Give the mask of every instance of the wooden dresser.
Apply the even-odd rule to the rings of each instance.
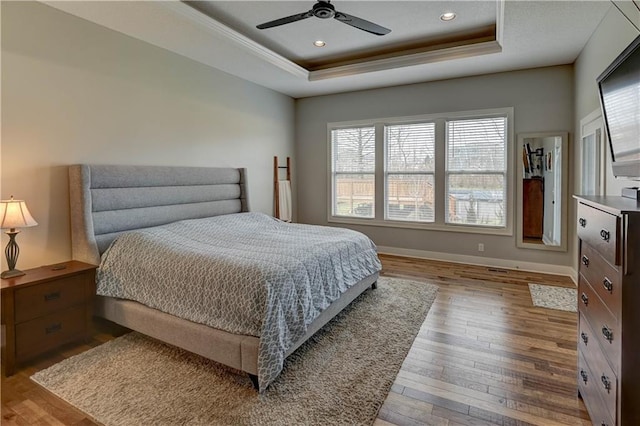
[[[529,178],[523,180],[523,238],[542,239],[543,233],[544,207],[544,182],[542,178]]]
[[[577,232],[579,239],[579,286],[578,295],[579,317],[578,344],[578,390],[589,412],[593,424],[598,426],[629,425],[640,425],[640,203],[628,198],[604,196],[577,196]]]
[[[89,336],[92,318],[92,311],[95,292],[95,272],[96,266],[76,261],[69,261],[64,263],[26,270],[23,276],[1,280],[2,309],[1,314],[3,329],[2,364],[6,376],[13,375],[17,365],[66,343]]]

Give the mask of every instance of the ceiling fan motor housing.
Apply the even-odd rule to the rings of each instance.
[[[335,17],[335,7],[328,2],[320,1],[314,5],[312,10],[313,16],[323,19],[327,19]]]

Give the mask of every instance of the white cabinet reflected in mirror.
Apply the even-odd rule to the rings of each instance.
[[[536,249],[563,251],[567,251],[567,222],[566,218],[567,206],[568,155],[567,144],[568,132],[554,132],[550,133],[527,133],[518,135],[517,188],[517,247]]]

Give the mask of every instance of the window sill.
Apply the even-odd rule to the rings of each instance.
[[[406,221],[397,221],[374,219],[356,218],[332,216],[328,218],[328,223],[334,223],[371,226],[393,228],[397,228],[425,230],[463,233],[508,236],[513,236],[513,230],[508,227],[504,228],[492,227],[472,227],[464,225],[432,223],[425,223]]]

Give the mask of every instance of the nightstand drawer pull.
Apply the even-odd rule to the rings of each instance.
[[[47,302],[59,299],[61,297],[61,293],[60,291],[56,291],[56,292],[49,293],[44,295],[44,300]]]
[[[584,293],[581,294],[581,299],[584,305],[587,306],[588,306],[589,299],[587,295]]]
[[[585,218],[579,218],[579,222],[580,226],[584,228],[585,227],[587,222]]]
[[[582,370],[581,369],[580,374],[584,383],[586,384],[588,380],[588,376],[586,372],[587,371]]]
[[[613,333],[605,324],[602,328],[602,333],[605,338],[611,343],[612,343],[613,339]]]
[[[611,280],[607,277],[606,276],[603,280],[603,285],[606,290],[610,293],[614,292],[613,291],[613,284]]]
[[[62,330],[62,324],[60,323],[56,323],[45,328],[45,334],[49,334]]]
[[[588,335],[587,337],[586,333],[582,332],[581,334],[581,338],[585,345],[589,344],[588,343]]]
[[[583,255],[581,259],[583,265],[587,267],[588,267],[590,262],[588,257],[585,255]]]
[[[610,238],[610,232],[605,229],[603,229],[600,231],[600,235],[603,241],[609,242]]]
[[[602,374],[601,379],[602,383],[604,387],[607,391],[607,393],[610,393],[611,387],[611,382],[607,376],[603,375]]]

